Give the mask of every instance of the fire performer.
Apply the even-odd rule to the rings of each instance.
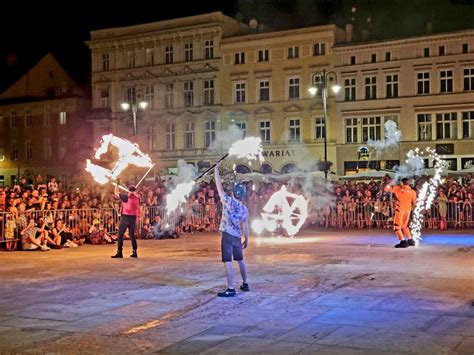
[[[139,211],[140,201],[140,197],[136,191],[136,187],[132,185],[128,187],[128,193],[119,193],[119,181],[116,182],[114,194],[119,197],[122,202],[121,211],[121,219],[119,228],[117,253],[110,258],[123,258],[122,250],[123,246],[123,237],[128,227],[130,239],[132,244],[132,253],[129,257],[137,258],[137,243],[135,235],[136,220]]]
[[[220,297],[234,297],[236,294],[233,283],[233,275],[232,258],[238,262],[243,282],[240,288],[243,291],[249,291],[249,286],[247,282],[247,273],[245,264],[243,260],[243,250],[248,246],[249,228],[248,215],[249,217],[248,208],[240,201],[246,196],[246,187],[242,184],[236,184],[233,189],[231,197],[224,190],[218,168],[219,163],[217,162],[215,168],[215,180],[218,192],[222,202],[222,216],[219,230],[222,234],[221,243],[222,262],[224,263],[227,277],[227,289],[217,294]],[[241,237],[243,231],[244,236],[244,240],[242,244]]]
[[[399,240],[399,243],[395,245],[395,248],[406,248],[409,246],[415,246],[415,241],[413,240],[408,226],[412,209],[416,203],[417,196],[415,191],[408,185],[408,178],[403,178],[400,185],[395,185],[397,181],[393,180],[385,186],[384,191],[393,193],[397,201],[394,219],[394,231]]]

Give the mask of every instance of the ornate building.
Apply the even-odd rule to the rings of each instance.
[[[17,179],[22,176],[33,180],[41,175],[45,181],[48,175],[55,175],[57,179],[66,184],[82,167],[84,161],[91,150],[90,139],[91,131],[90,126],[84,119],[90,107],[90,101],[84,97],[84,92],[70,77],[59,64],[52,55],[48,54],[43,58],[23,76],[0,95],[0,185],[7,184],[14,184]]]

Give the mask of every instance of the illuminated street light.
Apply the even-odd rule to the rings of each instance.
[[[124,111],[129,111],[127,110],[131,109],[133,121],[133,135],[136,136],[137,134],[137,114],[138,108],[144,110],[147,108],[148,104],[147,102],[142,100],[138,104],[138,106],[134,100],[133,99],[131,103],[125,102],[121,103],[121,106]]]
[[[329,82],[334,82],[330,86],[334,94],[336,94],[340,91],[341,87],[337,81],[337,74],[333,71],[326,71],[324,68],[322,72],[317,72],[313,74],[312,81],[313,86],[308,89],[311,95],[315,96],[320,90],[323,101],[324,123],[324,171],[325,179],[327,180],[328,169],[327,160],[327,119],[327,106],[328,90]]]

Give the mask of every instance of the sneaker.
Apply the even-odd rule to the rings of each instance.
[[[69,240],[67,241],[63,244],[64,249],[65,248],[69,248],[70,246],[69,242],[70,244]]]
[[[406,240],[402,240],[398,243],[400,244],[397,244],[396,243],[395,248],[407,248],[409,245],[407,241]]]
[[[71,241],[70,240],[69,245],[71,247],[73,247],[74,248],[79,246],[75,243]]]
[[[241,287],[240,285],[240,290],[245,291],[250,291],[250,289],[248,283],[242,283]]]
[[[408,241],[407,241],[409,246],[416,246],[416,242],[412,239],[408,239]]]
[[[51,249],[49,248],[45,245],[41,245],[41,248],[40,246],[41,251],[47,251]]]
[[[216,295],[219,297],[235,297],[236,293],[235,289],[233,289],[227,288],[224,292],[220,292]]]

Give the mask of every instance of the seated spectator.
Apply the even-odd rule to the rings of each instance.
[[[73,240],[73,236],[72,234],[67,227],[66,227],[61,219],[57,219],[55,227],[52,229],[52,233],[55,239],[57,238],[61,241],[61,245],[65,247],[77,247],[78,245]]]
[[[30,218],[27,226],[21,232],[22,247],[25,251],[35,250],[47,251],[51,249],[46,245],[47,241],[44,233],[40,232],[40,229],[37,227],[33,218]]]

